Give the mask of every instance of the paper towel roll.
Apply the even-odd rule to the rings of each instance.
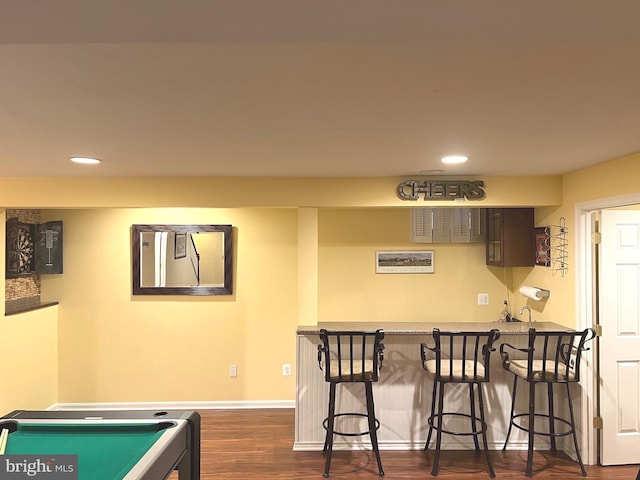
[[[520,289],[520,294],[528,298],[538,301],[545,297],[548,297],[550,292],[548,290],[540,289],[535,287],[527,286],[522,286]]]

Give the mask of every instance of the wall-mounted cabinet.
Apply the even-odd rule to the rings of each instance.
[[[491,266],[512,267],[521,267],[534,266],[535,254],[534,229],[534,208],[489,208],[486,212],[486,264]]]

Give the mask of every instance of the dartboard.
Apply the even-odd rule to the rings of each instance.
[[[9,242],[11,249],[10,269],[15,274],[20,274],[32,272],[33,268],[34,250],[33,240],[29,228],[18,225],[10,230],[10,240]]]

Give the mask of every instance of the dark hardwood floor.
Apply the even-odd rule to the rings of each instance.
[[[200,410],[202,418],[202,480],[265,479],[321,479],[324,466],[324,456],[322,452],[294,452],[292,448],[294,439],[294,411],[289,409]],[[577,479],[636,480],[640,465],[608,467],[587,466],[588,477],[581,477],[579,466],[564,455],[554,455],[550,452],[536,452],[534,466],[534,479]],[[382,450],[381,455],[386,479],[430,479],[433,456],[433,451],[392,451]],[[471,451],[444,451],[441,455],[441,468],[438,478],[449,479],[489,479],[483,455]],[[333,457],[330,479],[378,479],[375,459],[370,451],[335,451]],[[497,479],[516,479],[525,478],[524,472],[526,457],[525,451],[493,451],[492,456]]]

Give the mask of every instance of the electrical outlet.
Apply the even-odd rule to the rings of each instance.
[[[292,372],[291,371],[291,365],[289,364],[283,364],[282,367],[282,375],[285,376],[291,376]]]
[[[229,366],[229,376],[232,377],[236,377],[237,375],[237,365],[233,364]]]
[[[479,293],[478,296],[478,305],[489,305],[489,295],[486,293]]]

